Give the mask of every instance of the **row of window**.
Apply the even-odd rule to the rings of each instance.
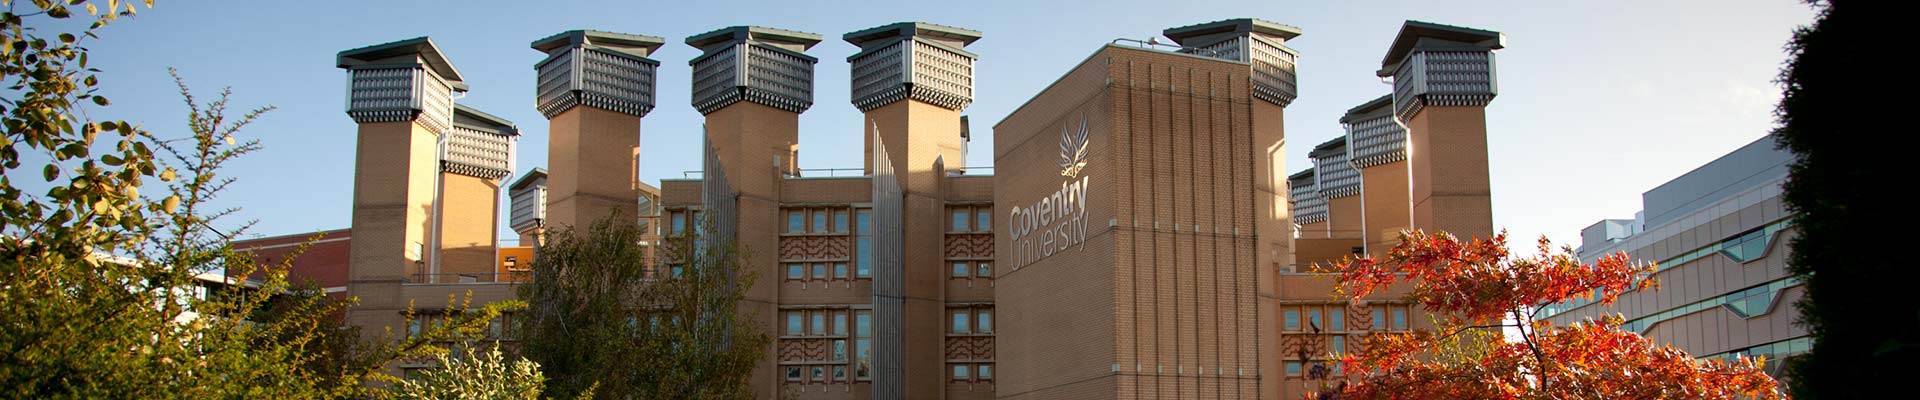
[[[993,211],[991,206],[949,206],[950,222],[948,228],[950,232],[992,232],[992,215]]]
[[[1769,310],[1773,300],[1782,290],[1802,283],[1798,277],[1787,277],[1746,289],[1688,304],[1624,322],[1621,329],[1643,334],[1652,325],[1670,319],[1715,307],[1725,307],[1742,318],[1751,318],[1763,315]]]
[[[1289,306],[1283,308],[1283,331],[1325,332],[1343,332],[1349,330],[1346,321],[1346,307],[1334,305],[1332,306]],[[1354,330],[1409,331],[1409,321],[1410,305],[1372,305],[1372,323],[1368,326],[1354,326]]]
[[[991,279],[993,276],[991,261],[952,261],[950,264],[950,277],[955,278],[986,278]]]
[[[870,380],[870,372],[872,323],[870,310],[838,309],[834,310],[789,310],[781,312],[786,323],[783,335],[789,337],[819,336],[838,337],[830,341],[831,349],[822,358],[782,361],[785,381],[792,383],[828,384]]]
[[[1680,266],[1713,254],[1719,254],[1738,262],[1745,263],[1761,258],[1767,250],[1766,246],[1777,233],[1792,226],[1792,219],[1784,219],[1753,230],[1718,242],[1703,246],[1692,251],[1658,262],[1656,267],[1663,271],[1667,269]],[[1544,319],[1599,301],[1601,290],[1595,289],[1592,295],[1543,306],[1537,313],[1539,319]]]
[[[812,233],[816,234],[833,233],[847,233],[849,229],[849,220],[852,213],[850,208],[839,207],[837,208],[790,208],[784,210],[787,221],[786,228],[783,233],[794,234]]]
[[[993,330],[993,312],[991,306],[975,306],[973,307],[958,307],[949,309],[949,333],[956,334],[991,334]]]
[[[992,363],[950,363],[950,377],[952,381],[959,382],[991,382],[994,376]]]
[[[789,281],[841,281],[857,279],[871,279],[871,268],[863,263],[856,268],[851,267],[845,262],[832,262],[830,263],[787,263],[785,279]]]

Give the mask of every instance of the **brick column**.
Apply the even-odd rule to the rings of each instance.
[[[1378,75],[1393,78],[1393,102],[1395,118],[1408,130],[1408,160],[1411,185],[1412,227],[1428,231],[1445,231],[1461,237],[1485,237],[1493,234],[1486,138],[1485,108],[1497,93],[1494,50],[1504,48],[1504,35],[1497,32],[1407,20],[1385,57]]]
[[[549,56],[537,64],[536,106],[550,122],[548,226],[582,228],[616,212],[630,219],[637,215],[637,164],[641,120],[654,106],[658,62],[646,57],[665,43],[663,38],[597,31],[576,30],[564,32],[533,42],[532,48]]]

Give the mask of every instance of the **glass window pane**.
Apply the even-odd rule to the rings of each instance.
[[[1345,352],[1344,341],[1344,336],[1332,336],[1330,343],[1330,348],[1332,352],[1337,354]]]
[[[812,212],[812,232],[819,233],[827,232],[828,215],[827,211],[823,210],[816,210]]]
[[[976,210],[975,215],[976,216],[974,229],[978,231],[990,231],[992,226],[992,209],[989,207],[983,207]]]
[[[1284,325],[1284,329],[1289,330],[1296,330],[1300,329],[1300,318],[1298,310],[1292,309],[1285,310]]]
[[[872,230],[871,217],[872,210],[864,208],[857,210],[856,221],[856,228],[859,234],[871,234]]]
[[[685,233],[685,221],[684,216],[680,213],[674,213],[670,215],[671,233],[677,235]]]
[[[804,231],[804,215],[802,212],[795,210],[791,210],[787,212],[787,233],[799,233]]]
[[[801,380],[802,376],[801,367],[797,366],[785,366],[786,374],[786,380],[790,382],[797,382]]]
[[[871,317],[870,311],[863,310],[856,312],[855,327],[855,332],[857,337],[865,338],[871,336],[872,328],[870,319]]]
[[[1393,328],[1397,330],[1408,330],[1407,312],[1407,308],[1397,308],[1393,310]]]
[[[833,340],[833,361],[845,361],[847,358],[847,344],[846,340]]]
[[[821,263],[823,264],[814,264],[813,267],[814,271],[813,275],[814,279],[822,279],[822,280],[827,278],[828,268],[827,264]]]
[[[969,372],[970,368],[964,364],[954,364],[951,369],[952,369],[953,380],[960,381],[968,380],[970,374]]]
[[[812,323],[810,332],[817,334],[823,334],[826,332],[827,328],[825,324],[825,317],[824,313],[818,312],[812,313],[811,320]]]
[[[849,277],[849,273],[847,264],[843,263],[833,263],[834,271],[834,278],[839,279],[845,279]]]
[[[847,371],[846,366],[842,365],[837,365],[832,367],[833,373],[833,380],[837,382],[843,382],[847,380]]]
[[[834,232],[846,232],[848,229],[848,218],[847,211],[837,209],[832,212]]]
[[[1307,321],[1308,327],[1323,329],[1327,329],[1321,319],[1321,310],[1317,308],[1308,309],[1308,317]]]
[[[843,312],[837,312],[834,316],[834,335],[846,335],[848,331],[847,326],[847,315]]]
[[[967,312],[963,311],[956,311],[952,313],[952,322],[951,333],[966,333],[970,332],[969,323],[970,318]]]
[[[953,231],[965,231],[969,230],[968,225],[969,218],[968,211],[964,208],[955,208],[950,209],[951,219],[950,229]]]
[[[793,312],[789,312],[787,315],[786,328],[785,334],[791,336],[800,335],[802,332],[802,317],[799,313]]]
[[[803,264],[787,264],[787,279],[794,280],[804,279]]]
[[[811,382],[823,382],[825,379],[825,367],[821,366],[812,366],[810,375],[811,377]]]
[[[982,364],[978,366],[978,373],[977,375],[980,380],[991,380],[993,377],[993,364]]]
[[[1301,373],[1301,363],[1297,361],[1289,361],[1285,363],[1285,374],[1288,376],[1299,376]]]
[[[1336,332],[1345,330],[1344,319],[1345,310],[1335,309],[1329,311],[1329,329]]]
[[[991,278],[993,275],[991,262],[982,261],[977,263],[975,277],[982,277]]]
[[[873,265],[872,248],[872,241],[870,237],[861,237],[856,240],[856,273],[858,278],[867,278],[871,276],[871,270]]]
[[[951,264],[951,277],[964,277],[968,276],[969,271],[971,268],[966,262],[955,262]]]
[[[978,321],[976,331],[980,333],[992,333],[992,311],[988,310],[980,310],[976,312]]]
[[[1384,309],[1376,307],[1372,311],[1372,315],[1371,328],[1382,329],[1387,326]]]

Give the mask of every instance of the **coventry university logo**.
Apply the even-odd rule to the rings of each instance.
[[[1070,178],[1076,177],[1087,166],[1087,146],[1089,141],[1087,124],[1083,115],[1079,128],[1076,132],[1067,127],[1063,127],[1061,135],[1060,154],[1061,158],[1060,167],[1062,168],[1061,175]]]

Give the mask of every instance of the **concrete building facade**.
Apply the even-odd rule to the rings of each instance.
[[[1558,325],[1611,315],[1626,319],[1622,328],[1677,347],[1699,358],[1724,358],[1738,356],[1767,356],[1766,371],[1779,377],[1780,360],[1806,351],[1811,343],[1807,332],[1795,323],[1791,305],[1804,295],[1804,285],[1786,269],[1791,253],[1788,244],[1798,232],[1780,196],[1793,155],[1778,148],[1768,135],[1642,194],[1644,209],[1633,219],[1602,220],[1584,229],[1578,255],[1585,262],[1614,253],[1625,253],[1633,260],[1658,262],[1658,269],[1651,278],[1658,280],[1660,290],[1631,292],[1621,295],[1612,307],[1583,300],[1544,305],[1538,315]]]
[[[347,292],[363,299],[347,322],[368,327],[399,327],[406,304],[437,304],[451,293],[472,290],[476,302],[511,299],[547,230],[577,228],[613,215],[626,216],[667,238],[695,232],[745,249],[745,267],[761,276],[740,305],[775,337],[750,381],[756,398],[840,399],[1285,398],[1316,388],[1305,372],[1354,347],[1369,333],[1426,328],[1424,313],[1399,299],[1402,287],[1356,302],[1334,296],[1334,278],[1318,269],[1344,257],[1384,250],[1401,229],[1450,230],[1462,236],[1491,234],[1483,109],[1493,97],[1492,51],[1503,46],[1498,32],[1408,21],[1376,75],[1392,79],[1391,94],[1354,108],[1339,120],[1347,129],[1311,152],[1316,167],[1290,175],[1285,172],[1286,107],[1297,98],[1297,28],[1257,19],[1234,19],[1166,29],[1171,44],[1110,42],[994,126],[993,175],[968,166],[966,109],[973,101],[976,31],[922,22],[897,22],[841,36],[860,50],[850,57],[852,105],[860,110],[866,154],[858,175],[800,169],[799,116],[812,106],[816,34],[756,26],[729,27],[689,37],[693,109],[705,117],[701,174],[648,186],[635,178],[641,120],[652,110],[661,37],[571,30],[532,43],[546,58],[536,64],[536,107],[549,119],[551,164],[505,184],[513,155],[513,123],[453,104],[452,92],[467,89],[445,56],[425,38],[342,52],[340,65],[350,71],[349,115],[362,122]],[[503,193],[512,200],[508,224],[520,237],[514,247],[491,235]]]

